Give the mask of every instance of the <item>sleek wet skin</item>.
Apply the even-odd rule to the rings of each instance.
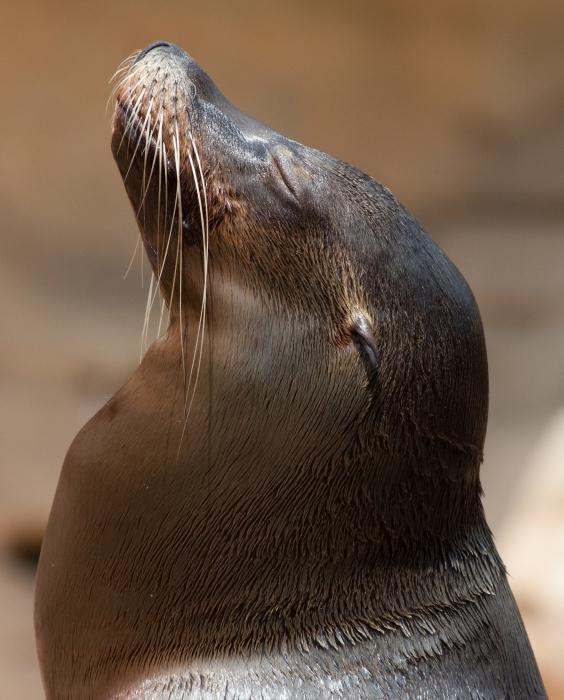
[[[171,314],[167,335],[154,343],[129,381],[78,434],[65,460],[40,560],[36,606],[38,648],[48,698],[168,697],[356,697],[387,698],[543,697],[542,683],[480,504],[479,470],[487,420],[487,365],[481,322],[472,294],[458,271],[387,189],[353,167],[283,137],[234,108],[192,58],[162,41],[141,53],[128,67],[118,89],[112,148],[140,226],[145,247]]]

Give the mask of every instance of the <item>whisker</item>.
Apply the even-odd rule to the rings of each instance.
[[[136,256],[137,251],[139,247],[139,243],[141,242],[141,235],[142,234],[138,233],[134,250],[126,270],[124,274],[123,279],[126,279],[130,271]]]
[[[162,140],[162,131],[163,115],[161,102],[161,108],[159,116],[159,123],[155,125],[155,129],[158,129],[157,143],[154,155],[148,182],[144,190],[142,201],[137,213],[139,214],[141,208],[144,204],[145,200],[153,174],[154,168],[158,153],[159,157],[159,178],[157,204],[157,242],[156,246],[157,256],[156,266],[159,270],[160,235],[160,216],[161,194],[161,183],[162,151],[160,147]],[[155,286],[155,293],[149,295],[148,302],[149,308],[148,313],[150,314],[159,288],[158,283]]]
[[[131,54],[121,61],[116,70],[108,82],[108,84],[111,84],[118,74],[130,68],[134,64],[135,60],[139,54],[141,50],[135,50]]]
[[[152,96],[151,96],[147,110],[145,122],[147,125],[145,136],[145,142],[143,158],[143,169],[141,185],[141,191],[142,195],[141,200],[142,202],[137,213],[138,217],[142,207],[143,217],[143,230],[146,230],[146,210],[144,205],[145,201],[144,196],[144,192],[146,192],[146,171],[149,148],[149,135],[151,130]],[[144,287],[144,255],[141,258],[141,286]],[[151,283],[147,303],[148,304],[151,297],[152,287],[152,275],[151,278]],[[141,129],[140,138],[143,133]]]
[[[158,271],[160,268],[160,240],[161,218],[161,196],[162,174],[162,169],[163,165],[162,160],[162,137],[163,115],[162,102],[161,104],[161,108],[159,130],[156,150],[159,154],[159,173],[158,186],[157,209],[157,242],[156,246],[157,256],[156,263]],[[166,229],[166,219],[164,223]],[[162,311],[161,313],[161,321],[162,319]],[[159,324],[159,331],[160,329],[160,322]]]
[[[153,297],[152,304],[160,287],[162,276],[171,241],[177,202],[175,197],[175,199],[170,227],[168,231],[168,235],[166,239],[162,262],[160,265],[156,288]],[[164,209],[165,215],[164,226],[165,234],[166,236],[168,205],[168,181],[166,165],[162,171],[164,174],[165,204]],[[165,143],[162,143],[162,151],[165,161],[165,163],[167,159]]]
[[[154,280],[154,275],[151,275],[151,277],[145,311],[144,321],[143,326],[141,339],[140,358],[140,362],[148,346],[148,341],[147,343],[150,315],[150,311],[149,302],[152,295]]]
[[[135,149],[131,158],[129,166],[123,178],[124,184],[127,179],[135,160],[136,155],[140,145],[143,138],[143,133],[145,129],[147,124],[150,120],[152,105],[152,98],[150,95],[149,106],[144,120],[140,130]]]
[[[159,276],[159,284],[164,269],[164,265],[166,260],[170,246],[175,217],[177,209],[177,201],[176,197],[175,197],[169,230],[168,234],[168,238],[166,243],[166,247],[164,255],[163,262]],[[165,177],[166,211],[168,208],[168,183],[167,172],[165,168]],[[174,289],[175,281],[173,277],[173,283],[171,293],[171,301],[174,294]],[[166,154],[166,148],[163,143],[163,148]]]
[[[130,129],[133,123],[137,119],[137,114],[140,108],[142,100],[146,92],[145,88],[143,88],[138,97],[131,112],[128,116],[127,122],[124,127],[122,137],[118,146],[117,151],[118,155],[120,152],[125,139],[130,133]]]
[[[182,308],[182,279],[183,275],[182,260],[182,218],[181,178],[180,159],[180,143],[178,127],[178,120],[176,112],[176,99],[175,101],[175,132],[173,135],[173,139],[176,174],[176,200],[178,203],[178,224],[177,247],[177,254],[175,263],[174,280],[176,275],[176,266],[180,261],[179,282],[179,313],[180,333],[181,351],[183,374],[185,377],[184,334]],[[174,288],[174,281],[173,282],[173,290]]]
[[[168,181],[167,158],[166,146],[163,141],[162,146],[162,151],[164,158],[165,165],[163,170],[164,176],[165,201],[164,214],[164,224],[163,229],[166,237],[166,233],[168,222]],[[160,283],[169,249],[171,239],[173,222],[174,220],[175,209],[173,209],[172,217],[173,217],[167,239],[165,237],[165,247],[163,255],[163,260],[159,272],[158,284],[160,289]]]
[[[130,68],[126,69],[125,73],[119,79],[111,90],[108,98],[105,105],[105,113],[106,115],[110,103],[112,99],[126,83],[131,82],[133,78],[139,75],[142,75],[144,71],[141,66],[132,70]],[[137,82],[133,88],[136,88],[142,81],[142,79]],[[128,93],[130,90],[128,87]]]
[[[205,293],[207,270],[207,263],[205,249],[205,228],[204,219],[201,196],[199,191],[200,185],[197,178],[193,160],[188,150],[188,157],[190,164],[199,208],[204,248],[204,287],[197,334],[195,344],[194,355],[188,381],[188,388],[190,385],[195,361],[198,350],[203,344],[203,336],[204,330],[202,325],[205,312]],[[185,406],[188,401],[187,395]],[[192,392],[195,393],[195,386]]]
[[[155,80],[151,84],[151,89],[149,105],[142,128],[139,135],[135,149],[126,174],[122,180],[125,182],[134,162],[136,154],[142,139],[145,125],[149,126],[152,107],[152,88]],[[142,237],[139,235],[132,256],[123,278],[127,277],[132,266]],[[129,129],[134,120],[132,116],[127,123],[120,144],[118,148],[118,152]],[[142,99],[147,92],[145,88],[140,94],[137,100],[135,111],[138,111],[141,105]],[[141,252],[141,286],[144,287],[144,257]],[[144,181],[145,175],[146,157],[144,166],[143,179]],[[145,157],[147,153],[148,146],[146,142],[145,149]]]
[[[188,419],[195,396],[201,368],[205,333],[208,275],[209,231],[209,219],[206,188],[200,157],[192,133],[188,129],[188,133],[198,165],[198,171],[200,178],[199,183],[193,161],[189,150],[188,155],[198,201],[202,231],[203,255],[203,268],[204,280],[202,296],[202,301],[193,358],[188,381],[188,391],[189,391],[197,354],[198,360],[193,389],[188,404],[188,392],[186,397],[184,409],[185,418],[177,452],[178,459],[187,426]],[[200,191],[200,181],[205,208],[205,221],[202,207]]]
[[[161,329],[164,312],[165,307],[166,305],[164,296],[161,300],[161,304],[159,322],[157,332],[157,338],[159,338],[161,334]]]
[[[129,140],[128,153],[129,162],[122,180],[126,182],[135,164],[141,176],[141,192],[136,214],[143,231],[149,223],[147,205],[150,189],[156,196],[156,256],[147,294],[141,339],[141,356],[146,352],[152,332],[151,312],[157,296],[161,291],[165,267],[172,272],[172,283],[167,275],[167,294],[161,298],[157,337],[160,337],[166,311],[170,314],[172,303],[177,307],[181,350],[181,368],[185,393],[183,403],[184,420],[179,445],[180,450],[199,383],[206,336],[209,276],[209,208],[204,170],[201,157],[190,126],[181,122],[178,84],[174,81],[173,113],[168,120],[165,102],[171,93],[168,72],[157,81],[158,66],[150,76],[135,66],[136,53],[121,64],[110,81],[114,86],[111,97],[117,93],[120,103],[129,105],[124,116],[125,123],[118,153],[127,135]],[[201,233],[201,253],[203,284],[199,314],[194,339],[188,343],[184,306],[185,286],[183,181],[187,176],[192,179]],[[175,176],[174,201],[169,203],[168,168]],[[174,262],[169,258],[175,230],[177,235]],[[126,272],[127,276],[136,257],[140,236]],[[186,352],[189,344],[193,349],[189,364]],[[156,95],[156,84],[161,84],[161,96]],[[186,145],[186,154],[181,152],[182,145]],[[157,176],[159,184],[151,186]],[[141,273],[143,279],[143,255]],[[181,142],[181,131],[185,140]]]
[[[145,201],[149,188],[152,178],[157,157],[159,151],[157,142],[152,162],[148,180],[143,192],[141,202],[138,208],[137,212],[138,216],[141,210],[144,205]],[[150,138],[148,135],[146,140],[153,139],[153,134],[156,129],[158,134],[159,124],[155,122],[155,126],[151,132]],[[161,121],[160,128],[162,128],[162,111],[161,114]],[[146,151],[145,155],[147,155],[147,146]]]
[[[114,73],[108,81],[108,85],[111,85],[114,81],[119,82],[117,79],[119,75],[123,77],[123,74],[128,73],[131,71],[140,52],[136,51],[131,54],[127,57],[119,64]],[[140,69],[143,67],[139,66],[138,68]]]

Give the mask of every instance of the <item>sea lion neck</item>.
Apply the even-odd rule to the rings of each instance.
[[[189,363],[193,350],[189,344],[181,357],[179,324],[173,324],[166,337],[151,348],[138,371],[111,404],[118,435],[135,421],[134,433],[145,436],[141,446],[130,454],[128,462],[139,465],[131,474],[130,488],[137,482],[150,485],[142,507],[151,506],[158,521],[166,520],[170,529],[184,533],[180,551],[171,551],[169,565],[198,550],[201,558],[200,574],[215,579],[226,562],[244,578],[243,569],[257,581],[266,560],[270,571],[290,565],[303,573],[325,561],[330,562],[334,577],[355,575],[355,566],[379,579],[380,573],[408,566],[409,574],[438,566],[448,572],[449,562],[468,557],[479,559],[489,540],[479,499],[479,482],[471,463],[477,457],[447,444],[435,459],[428,455],[393,450],[385,435],[373,435],[371,423],[351,433],[330,407],[339,399],[320,381],[330,367],[320,367],[320,376],[285,365],[284,345],[288,327],[271,314],[265,324],[255,323],[252,368],[247,355],[234,350],[231,324],[244,324],[250,301],[241,296],[239,305],[231,299],[228,309],[222,309],[221,294],[216,296],[214,309],[218,323],[207,331],[209,340],[194,394],[189,394],[191,408],[188,416],[182,362]],[[152,405],[162,406],[164,420],[154,425],[150,416],[136,415],[141,396]],[[291,339],[293,346],[312,354],[310,331],[294,329]],[[270,348],[277,348],[278,364],[273,374],[273,360],[263,348],[268,339]],[[99,476],[111,491],[113,469],[110,465]],[[108,429],[103,412],[89,440],[95,440],[96,431]],[[170,488],[175,495],[159,513],[161,498]],[[317,400],[330,408],[316,412],[311,403]],[[260,318],[261,307],[255,299],[254,318]],[[263,373],[271,378],[267,388],[260,379]],[[312,452],[311,445],[323,444],[324,448]],[[206,551],[222,553],[208,559]],[[296,583],[297,598],[304,587]]]
[[[166,336],[153,345],[131,379],[80,433],[67,456],[55,503],[65,502],[64,517],[51,517],[50,539],[42,555],[47,564],[51,559],[54,532],[73,562],[85,557],[96,564],[96,578],[84,580],[81,567],[68,570],[43,619],[55,614],[58,596],[65,597],[66,616],[73,621],[73,642],[82,652],[72,671],[77,681],[106,668],[105,687],[158,673],[162,663],[168,670],[196,660],[243,654],[268,655],[283,650],[334,649],[371,640],[384,663],[406,663],[410,655],[440,655],[444,638],[462,644],[482,623],[481,610],[502,575],[475,493],[433,477],[418,463],[413,482],[383,489],[374,459],[362,460],[362,439],[354,441],[358,449],[340,449],[345,436],[298,420],[315,385],[299,371],[293,381],[295,416],[276,413],[274,393],[264,393],[258,403],[260,361],[253,361],[255,381],[239,381],[245,368],[222,357],[223,344],[229,342],[229,328],[218,325],[213,334],[214,371],[210,377],[205,361],[180,450],[184,421],[184,397],[178,329],[173,325]],[[95,623],[84,624],[82,598],[64,595],[66,589],[87,587],[90,604],[96,606]],[[120,670],[131,649],[137,650],[125,676],[116,677]],[[61,572],[44,566],[42,585]],[[52,658],[65,653],[65,646],[53,645],[46,653]],[[459,631],[458,617],[472,621]],[[114,628],[114,621],[124,618],[129,622]],[[166,625],[162,622],[163,605],[167,610]],[[109,626],[115,630],[110,639],[105,632]],[[450,514],[439,519],[439,508]],[[276,322],[269,326],[276,338]],[[183,620],[178,627],[167,623]]]

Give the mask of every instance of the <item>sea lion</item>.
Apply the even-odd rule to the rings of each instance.
[[[139,224],[143,242],[171,316],[167,332],[149,350],[129,381],[78,434],[65,458],[38,569],[35,615],[39,655],[47,698],[322,697],[543,698],[543,685],[481,506],[479,472],[487,420],[488,380],[483,330],[475,301],[461,274],[388,190],[352,166],[286,138],[233,107],[192,57],[167,42],[156,42],[125,65],[113,121],[112,149]]]

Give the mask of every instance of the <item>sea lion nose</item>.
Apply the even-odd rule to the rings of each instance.
[[[160,40],[152,43],[143,49],[141,51],[137,57],[136,62],[142,60],[149,52],[158,47],[177,48],[172,44],[165,41]]]

